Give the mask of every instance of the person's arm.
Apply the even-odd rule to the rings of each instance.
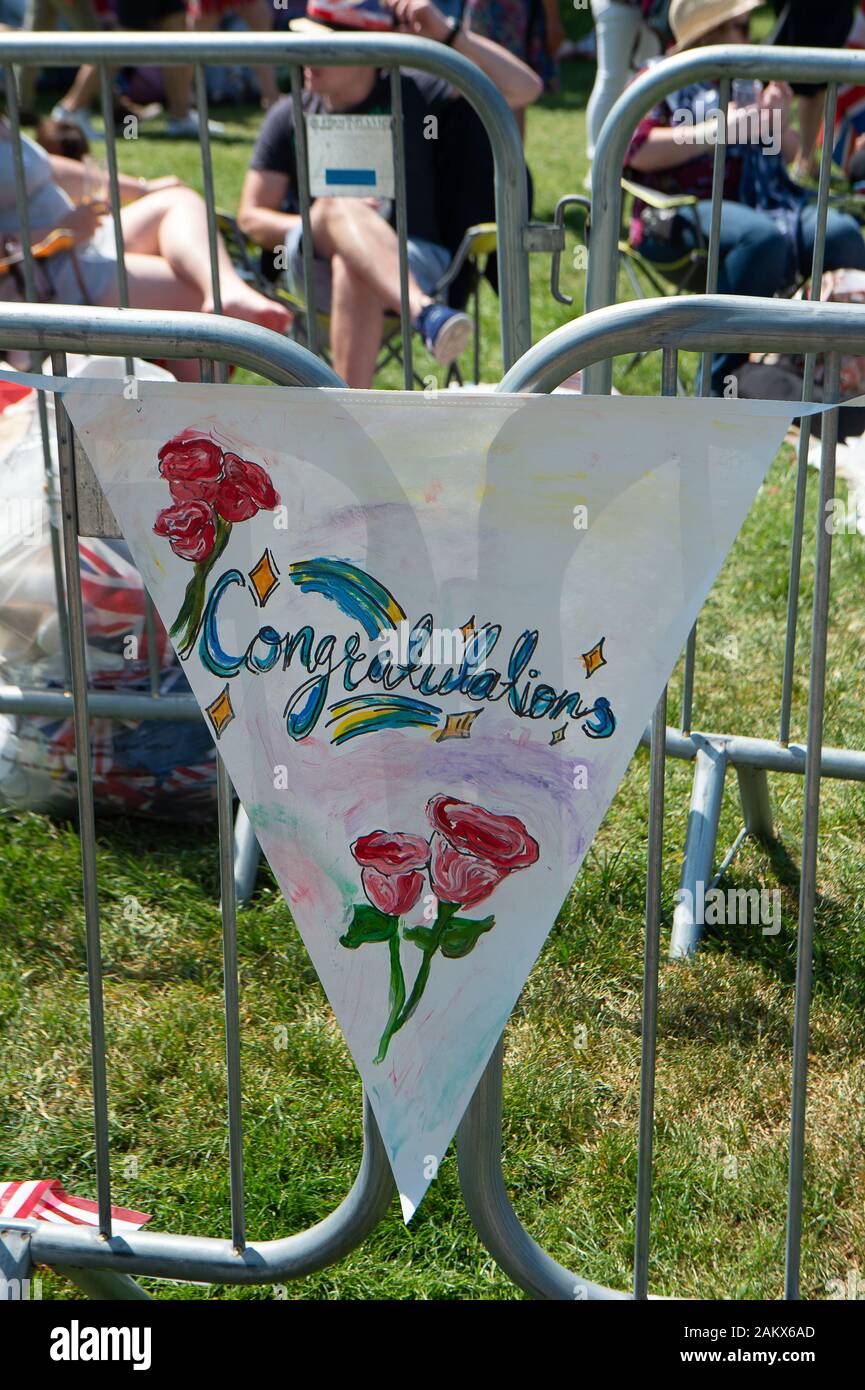
[[[30,227],[31,245],[36,245],[48,238],[54,231],[69,231],[77,244],[84,244],[94,236],[104,218],[104,213],[99,205],[93,204],[70,208],[57,223],[51,226]]]
[[[491,79],[512,109],[519,110],[533,103],[542,93],[543,83],[530,67],[496,43],[461,27],[452,45],[455,50],[472,61]],[[397,31],[443,42],[451,35],[454,25],[436,6],[432,0],[382,0],[383,4],[393,12]]]
[[[791,108],[794,95],[789,83],[772,81],[768,83],[760,96],[759,105],[762,111],[768,111],[773,118],[781,122],[781,131],[780,152],[786,164],[792,163],[799,156],[802,144],[800,133],[791,127],[790,120]]]
[[[650,131],[639,148],[629,158],[628,167],[638,173],[654,173],[684,165],[717,143],[717,119],[710,119],[693,125],[657,126]]]
[[[242,231],[257,244],[266,249],[272,249],[284,243],[289,232],[299,220],[299,214],[288,213],[281,210],[289,188],[289,177],[277,171],[250,169],[245,177],[238,210],[238,223]]]
[[[87,198],[93,199],[93,170],[81,161],[57,155],[49,155],[54,181],[76,204]],[[121,203],[133,201],[159,189],[182,186],[182,181],[172,175],[151,180],[118,173],[118,184]],[[107,173],[104,178],[101,198],[94,200],[108,206],[108,178]]]

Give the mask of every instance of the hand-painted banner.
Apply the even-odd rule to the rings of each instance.
[[[71,414],[310,952],[373,1104],[408,1219],[423,1195],[608,806],[690,630],[789,424],[793,407],[752,402],[616,398],[465,396],[141,385],[139,400],[124,400],[116,386],[95,384],[65,396]]]

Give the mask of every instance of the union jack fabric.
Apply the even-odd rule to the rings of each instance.
[[[98,1204],[94,1201],[67,1194],[58,1180],[0,1181],[0,1217],[38,1220],[53,1224],[68,1224],[98,1227]],[[137,1230],[150,1219],[149,1215],[124,1208],[112,1206],[113,1230],[117,1232]]]
[[[832,158],[847,172],[855,147],[857,137],[865,132],[865,86],[859,85],[841,86],[838,91],[834,149]],[[865,2],[857,10],[846,46],[852,49],[865,49]]]

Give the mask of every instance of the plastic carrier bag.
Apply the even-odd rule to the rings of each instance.
[[[0,380],[0,683],[25,688],[63,689],[65,685],[50,528],[58,522],[56,503],[56,456],[50,494],[46,482],[36,391]],[[209,814],[215,803],[215,748],[203,722],[93,720],[90,726],[95,801],[98,809],[165,817],[201,818]],[[89,681],[91,691],[149,692],[150,686],[143,585],[123,541],[80,538],[79,547]],[[0,806],[67,815],[77,807],[74,725],[71,718],[0,714]],[[189,689],[158,616],[156,622],[161,695],[178,694]],[[70,375],[115,376],[124,371],[118,359],[88,359],[70,369]],[[171,379],[161,368],[136,362],[136,376],[152,379]],[[53,410],[49,395],[49,433],[54,451]]]

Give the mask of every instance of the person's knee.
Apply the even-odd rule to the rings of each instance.
[[[319,225],[332,227],[367,220],[372,211],[362,200],[344,197],[317,197],[311,204],[310,214],[313,227]]]
[[[724,270],[728,283],[726,290],[731,293],[769,296],[788,288],[787,266],[789,255],[787,238],[769,217],[754,218],[738,237],[724,261]]]
[[[865,243],[860,226],[854,217],[848,214],[830,212],[827,228],[825,262],[826,268],[831,270],[844,268],[865,269]]]
[[[374,314],[379,311],[383,314],[384,306],[374,291],[357,273],[354,268],[341,254],[335,253],[330,260],[333,304],[339,303],[350,308],[353,314],[362,315]]]
[[[155,198],[161,198],[163,202],[163,211],[166,214],[180,208],[186,216],[192,216],[205,210],[204,200],[199,193],[185,185],[178,185],[159,190],[149,196]]]
[[[316,255],[329,259],[339,251],[350,245],[355,248],[368,242],[372,254],[375,234],[380,229],[370,221],[379,223],[383,220],[368,206],[359,200],[342,197],[331,198],[319,197],[311,204],[310,221]]]

